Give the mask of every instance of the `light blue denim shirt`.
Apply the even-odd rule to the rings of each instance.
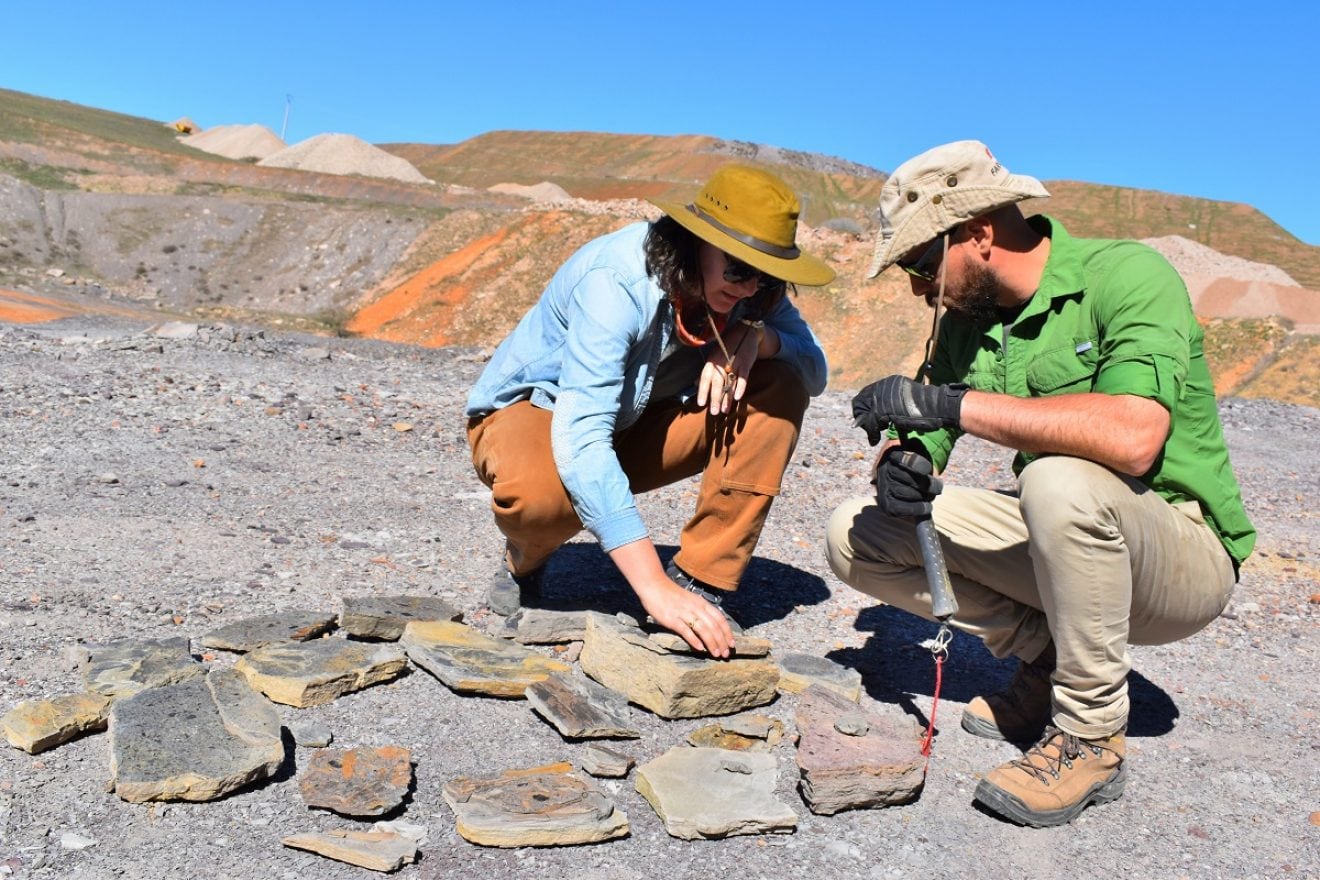
[[[537,302],[496,350],[468,398],[466,412],[469,417],[484,415],[524,399],[553,412],[550,441],[559,475],[585,528],[596,536],[605,552],[648,536],[613,446],[615,435],[635,423],[647,405],[660,358],[674,331],[673,311],[664,292],[646,272],[643,245],[649,224],[641,221],[587,243],[558,270]],[[822,392],[827,380],[827,363],[817,338],[785,295],[764,321],[778,332],[782,347],[776,357],[795,366],[812,397]],[[741,302],[729,316],[738,319]]]

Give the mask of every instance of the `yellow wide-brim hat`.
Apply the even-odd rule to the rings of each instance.
[[[835,278],[835,271],[820,260],[797,247],[795,239],[800,206],[795,193],[779,178],[761,169],[742,165],[728,165],[716,171],[690,204],[651,200],[663,212],[696,236],[732,256],[773,277],[796,284],[815,286],[827,284]]]

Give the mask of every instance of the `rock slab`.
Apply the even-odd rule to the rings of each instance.
[[[364,831],[348,829],[339,829],[321,833],[306,833],[284,837],[281,841],[284,846],[313,852],[331,859],[380,872],[392,872],[416,860],[418,847],[415,841],[396,832],[384,831]]]
[[[690,718],[730,714],[768,703],[775,698],[779,674],[777,664],[767,659],[735,659],[722,660],[670,652],[637,629],[605,615],[591,613],[588,618],[580,664],[584,672],[606,687],[624,694],[629,700],[664,718]]]
[[[635,759],[631,756],[597,743],[587,745],[581,760],[581,768],[591,776],[603,778],[625,778],[635,764]]]
[[[401,805],[411,786],[413,775],[410,750],[397,746],[386,746],[372,749],[322,750],[315,753],[299,782],[300,790],[305,804],[311,808],[325,809],[350,817],[374,817],[387,814]]]
[[[316,638],[333,630],[336,624],[336,616],[331,613],[300,610],[291,610],[286,612],[248,618],[231,623],[204,634],[200,639],[202,646],[223,650],[246,653],[271,645],[290,641],[301,642]]]
[[[21,701],[0,720],[0,725],[10,745],[32,754],[48,750],[87,733],[106,730],[111,699],[101,694],[88,692],[64,695],[48,700]]]
[[[796,722],[799,733],[797,760],[801,773],[800,787],[804,800],[815,814],[832,815],[843,810],[908,803],[918,796],[925,779],[925,760],[920,751],[920,730],[913,720],[894,707],[891,711],[861,711],[856,704],[829,688],[814,684],[803,693],[797,709]]]
[[[562,763],[525,770],[509,770],[497,775],[457,778],[445,784],[442,794],[455,813],[458,833],[467,841],[481,845],[503,847],[579,845],[625,836],[629,829],[627,817],[592,781],[576,773],[568,763]]]
[[[779,657],[780,677],[779,690],[784,693],[800,694],[813,684],[821,685],[838,693],[854,702],[859,702],[862,690],[862,680],[860,672],[832,661],[827,658],[807,654],[793,653]]]
[[[135,695],[118,699],[110,709],[109,732],[113,793],[131,803],[160,800],[206,801],[219,798],[249,783],[273,775],[285,758],[279,715],[271,703],[251,689],[239,674],[231,670],[213,670],[205,677],[148,689]]]
[[[206,675],[206,667],[192,659],[187,638],[138,641],[126,640],[95,647],[89,645],[89,656],[84,668],[84,680],[88,690],[107,696],[114,697],[136,694],[146,689],[180,682]]]
[[[531,608],[523,607],[506,619],[501,635],[523,644],[558,644],[582,640],[585,634],[586,612]]]
[[[461,622],[412,622],[406,627],[400,643],[410,659],[456,692],[508,698],[523,698],[527,687],[557,673],[568,673],[572,667],[507,641],[488,636]]]
[[[526,687],[525,695],[532,709],[557,729],[565,738],[638,738],[642,734],[629,722],[627,701],[623,696],[584,677],[558,673]]]
[[[398,595],[394,596],[360,596],[344,598],[340,626],[353,637],[392,641],[400,639],[407,624],[416,621],[457,621],[462,619],[462,613],[438,597]]]
[[[245,676],[250,685],[278,703],[301,708],[326,704],[341,696],[397,677],[405,671],[407,664],[405,656],[397,647],[351,642],[341,639],[320,639],[309,642],[272,645],[244,655],[233,667]]]
[[[687,740],[692,746],[724,749],[734,751],[768,752],[783,739],[783,722],[763,715],[742,716],[699,728],[688,735]]]
[[[635,788],[653,807],[671,836],[689,840],[792,831],[797,827],[797,814],[774,795],[777,778],[776,759],[768,754],[730,752],[720,749],[679,746],[637,769]]]

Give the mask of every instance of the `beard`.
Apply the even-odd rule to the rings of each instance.
[[[996,272],[982,263],[967,261],[964,265],[964,277],[955,291],[946,290],[944,305],[947,310],[980,328],[991,326],[999,320],[998,298],[1001,287]]]

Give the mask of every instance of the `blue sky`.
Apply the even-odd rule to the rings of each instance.
[[[520,3],[379,2],[69,3],[5,4],[0,86],[162,120],[187,115],[203,126],[260,122],[280,134],[289,95],[288,142],[325,132],[346,132],[376,142],[452,143],[495,128],[712,135],[829,154],[888,170],[929,146],[962,138],[983,139],[1014,172],[1151,189],[1252,204],[1306,242],[1320,245],[1320,16],[1300,2],[1128,2],[1085,3],[847,2],[830,3],[558,2]]]

